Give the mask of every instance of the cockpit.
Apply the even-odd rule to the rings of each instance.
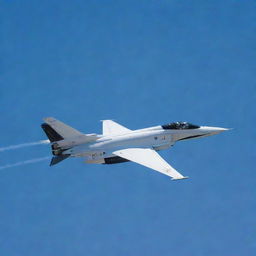
[[[171,123],[163,125],[162,124],[162,128],[166,130],[167,129],[179,130],[192,129],[197,129],[201,127],[197,125],[196,125],[186,122],[173,122],[175,123]]]

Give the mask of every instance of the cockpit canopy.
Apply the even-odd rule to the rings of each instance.
[[[197,125],[196,125],[186,122],[173,122],[175,123],[171,123],[163,125],[162,126],[163,129],[169,129],[178,130],[193,129],[197,129],[201,127]]]

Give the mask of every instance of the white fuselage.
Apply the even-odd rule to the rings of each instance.
[[[63,154],[69,154],[74,157],[84,157],[87,163],[104,163],[104,159],[114,157],[116,156],[111,153],[124,148],[151,148],[157,151],[167,148],[171,146],[176,142],[180,140],[190,139],[208,136],[220,133],[226,129],[222,128],[202,126],[196,129],[186,129],[182,130],[174,129],[163,129],[161,125],[148,128],[131,131],[126,133],[113,136],[98,136],[96,140],[88,143],[84,143],[77,141],[76,146],[68,147],[68,145],[66,146],[67,150],[63,151]]]

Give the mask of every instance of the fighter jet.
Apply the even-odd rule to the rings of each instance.
[[[94,134],[85,134],[51,117],[43,119],[45,122],[41,126],[50,141],[53,157],[50,164],[51,166],[56,164],[69,157],[80,157],[84,158],[86,163],[109,164],[121,163],[131,161],[142,165],[169,176],[174,180],[179,180],[187,178],[182,175],[166,162],[157,152],[158,151],[169,148],[179,141],[204,137],[217,134],[230,129],[216,127],[202,126],[195,125],[187,122],[175,122],[143,129],[131,130],[111,120],[102,120],[103,130],[102,135]]]

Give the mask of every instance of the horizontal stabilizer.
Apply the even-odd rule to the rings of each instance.
[[[64,160],[70,156],[70,154],[66,154],[64,155],[56,156],[52,158],[50,165],[50,166],[55,165]]]

